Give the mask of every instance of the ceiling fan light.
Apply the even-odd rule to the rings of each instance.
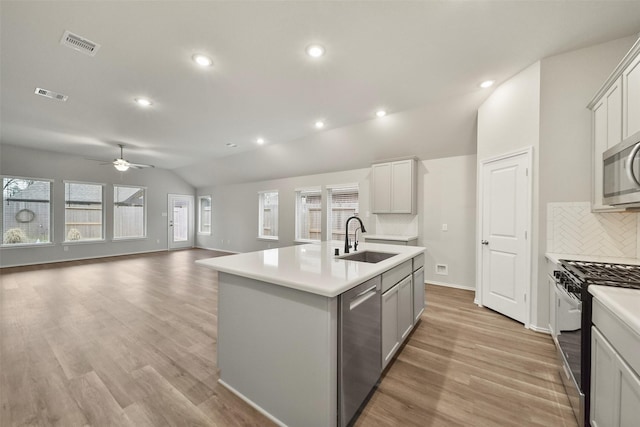
[[[128,170],[130,166],[128,162],[122,159],[119,159],[114,162],[114,166],[118,171],[123,172]]]

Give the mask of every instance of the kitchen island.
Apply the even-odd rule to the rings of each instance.
[[[339,295],[376,277],[381,283],[395,281],[399,273],[413,272],[412,263],[422,264],[424,248],[395,246],[379,244],[361,244],[358,252],[373,251],[394,254],[390,258],[374,263],[347,260],[334,256],[334,249],[343,247],[339,241],[288,247],[202,260],[197,263],[219,272],[217,357],[221,383],[278,424],[294,426],[335,426],[338,422],[339,363],[338,359],[339,321]],[[423,291],[415,293],[424,301],[424,284],[421,278],[415,289]],[[412,311],[410,320],[416,319]]]

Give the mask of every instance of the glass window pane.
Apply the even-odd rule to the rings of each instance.
[[[259,233],[260,237],[278,237],[278,192],[265,192],[260,194]]]
[[[50,243],[51,207],[51,181],[6,177],[3,179],[2,224],[3,245],[19,244],[31,244]]]
[[[321,190],[301,190],[296,193],[296,239],[303,240],[309,240],[320,241],[321,237]]]
[[[211,234],[211,196],[203,196],[199,198],[199,217],[200,221],[199,228],[199,232],[203,234]]]
[[[99,240],[103,239],[103,186],[99,184],[71,183],[65,183],[65,241],[76,241]]]
[[[358,187],[350,187],[348,188],[334,188],[329,190],[330,196],[330,202],[328,219],[330,238],[332,240],[345,240],[345,232],[344,228],[347,219],[352,216],[357,215],[359,210],[358,197],[359,194]],[[353,220],[349,225],[349,235],[353,236],[359,224]]]
[[[141,187],[118,186],[114,186],[114,238],[136,238],[145,237],[145,205],[146,189]]]

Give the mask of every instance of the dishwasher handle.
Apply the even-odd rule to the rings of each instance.
[[[349,303],[349,310],[352,311],[369,299],[377,294],[377,285],[375,285],[357,294]]]

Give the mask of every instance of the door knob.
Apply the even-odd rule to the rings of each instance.
[[[481,243],[483,245],[487,245],[490,243],[486,240],[482,240]]]

